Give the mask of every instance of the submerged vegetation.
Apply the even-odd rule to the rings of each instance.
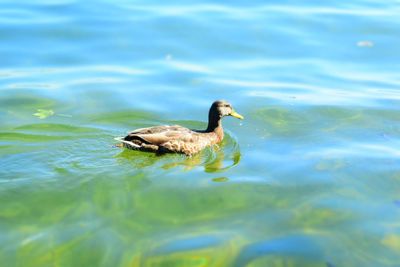
[[[121,267],[174,266],[211,266],[256,267],[273,266],[374,267],[398,265],[400,252],[399,212],[400,161],[400,109],[397,44],[400,34],[398,1],[328,1],[311,4],[305,1],[251,1],[184,3],[180,1],[99,1],[95,4],[82,1],[57,0],[28,2],[24,0],[0,2],[0,265],[8,267],[87,266]],[[228,99],[247,119],[242,121],[224,118],[224,141],[190,157],[177,154],[158,155],[116,148],[115,137],[137,128],[178,124],[191,129],[207,129],[206,109],[215,99]]]

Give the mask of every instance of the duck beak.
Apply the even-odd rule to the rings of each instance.
[[[233,110],[232,111],[230,114],[230,116],[240,119],[242,119],[243,121],[244,117]]]

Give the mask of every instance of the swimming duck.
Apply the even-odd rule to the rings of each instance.
[[[188,155],[192,155],[202,150],[207,147],[218,143],[223,140],[224,134],[221,122],[221,119],[226,116],[231,116],[239,119],[243,119],[243,116],[234,111],[231,104],[222,100],[218,100],[213,103],[210,108],[209,113],[208,127],[204,130],[193,130],[177,125],[168,126],[170,125],[157,126],[146,128],[137,129],[131,132],[126,136],[117,140],[121,141],[123,146],[130,149],[150,152],[154,152],[159,154],[168,153],[180,153]]]

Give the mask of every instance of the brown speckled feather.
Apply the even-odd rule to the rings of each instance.
[[[178,125],[171,126],[158,126],[133,130],[122,140],[130,142],[138,146],[128,147],[145,151],[151,151],[161,153],[182,153],[189,155],[196,153],[208,146],[217,143],[219,140],[218,136],[214,133],[207,133],[195,131]],[[129,146],[131,143],[124,143]]]

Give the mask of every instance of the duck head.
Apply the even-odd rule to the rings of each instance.
[[[222,100],[216,100],[212,105],[210,109],[210,115],[213,114],[213,117],[219,117],[219,120],[220,119],[225,116],[231,116],[240,119],[244,119],[244,117],[236,112],[233,108],[231,104],[226,101]]]
[[[206,129],[207,132],[214,131],[217,129],[221,129],[221,133],[222,132],[221,121],[222,118],[226,116],[231,116],[240,119],[244,119],[244,117],[236,112],[233,108],[231,104],[223,100],[216,100],[212,105],[209,112],[209,120],[207,130]]]

